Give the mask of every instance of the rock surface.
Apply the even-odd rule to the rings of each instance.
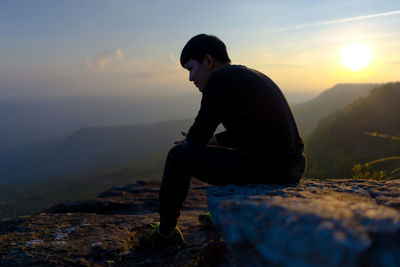
[[[186,241],[186,247],[179,252],[155,254],[139,248],[138,239],[148,230],[147,225],[158,220],[157,205],[159,182],[142,182],[113,188],[90,200],[57,204],[39,214],[8,219],[0,221],[0,266],[167,266],[337,266],[400,266],[400,180],[385,181],[351,180],[319,180],[305,179],[297,185],[259,185],[210,187],[192,178],[191,188],[179,224]],[[200,227],[197,216],[207,211],[206,190],[208,198],[207,202],[217,229]]]
[[[225,241],[232,255],[231,265],[236,266],[394,266],[400,266],[400,180],[381,181],[359,180],[323,180],[303,179],[299,184],[282,186],[274,185],[260,185],[209,187],[207,191],[207,203],[212,214],[214,223]]]
[[[186,242],[185,248],[174,254],[163,253],[157,254],[140,249],[138,240],[148,229],[148,224],[158,220],[157,209],[159,182],[141,182],[125,186],[116,187],[91,200],[58,204],[39,214],[8,219],[0,221],[0,266],[129,266],[218,266],[225,261],[228,254],[225,246],[215,228],[203,228],[198,222],[198,215],[203,213],[207,210],[205,193],[206,185],[192,179],[191,188],[179,224]]]

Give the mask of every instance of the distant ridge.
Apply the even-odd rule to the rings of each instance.
[[[300,131],[305,138],[314,130],[320,120],[327,115],[332,112],[339,110],[343,108],[357,99],[368,95],[372,89],[383,84],[360,84],[345,83],[341,84],[338,84],[324,91],[314,99],[303,103],[292,105],[292,109],[296,119],[296,121]]]
[[[376,88],[366,97],[360,99],[349,105],[340,111],[333,113],[322,119],[313,133],[309,136],[309,140],[306,147],[306,151],[309,161],[307,173],[307,177],[332,178],[337,178],[348,177],[352,175],[352,168],[355,164],[364,163],[381,158],[396,156],[400,156],[400,143],[397,139],[400,135],[400,82],[395,83],[390,83]],[[394,138],[382,138],[378,136],[389,136]],[[367,133],[377,133],[377,136]]]
[[[63,139],[33,143],[0,153],[0,184],[27,182],[50,177],[63,177],[79,173],[96,172],[122,166],[143,158],[157,151],[167,150],[175,141],[180,139],[180,131],[189,129],[193,119],[166,121],[158,123],[134,125],[83,128]]]
[[[73,175],[81,172],[104,171],[108,169],[122,166],[143,158],[157,151],[167,150],[179,136],[180,130],[188,130],[194,119],[164,121],[159,123],[101,127],[88,127],[80,129],[65,138],[51,141],[34,142],[14,149],[0,151],[0,184],[23,182],[50,177],[57,177]],[[368,94],[378,84],[338,84],[322,93],[314,99],[304,103],[293,106],[295,117],[303,137],[313,130],[320,119],[333,111],[338,110],[357,99]]]

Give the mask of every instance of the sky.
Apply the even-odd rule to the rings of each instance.
[[[248,1],[238,0],[200,1],[178,0],[128,0],[34,0],[2,0],[0,4],[0,98],[21,98],[28,97],[45,98],[79,95],[111,94],[118,95],[175,95],[196,93],[197,89],[188,81],[188,72],[179,65],[180,52],[187,41],[196,34],[205,33],[215,35],[225,42],[233,64],[241,64],[263,72],[275,81],[284,92],[301,92],[316,94],[338,83],[380,83],[400,81],[400,0],[348,0],[344,1],[310,0]],[[360,54],[361,59],[368,57],[367,64],[357,71],[343,65],[343,51],[355,44],[362,48],[347,52],[348,57],[364,49],[370,54]]]

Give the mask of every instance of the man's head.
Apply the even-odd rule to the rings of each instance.
[[[190,39],[182,50],[180,60],[182,66],[190,71],[190,75],[189,80],[194,82],[201,92],[202,91],[211,73],[218,69],[227,65],[230,63],[225,44],[215,36],[203,34],[199,34]]]

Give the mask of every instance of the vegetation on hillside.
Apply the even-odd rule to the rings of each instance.
[[[86,199],[94,197],[104,191],[116,186],[123,185],[136,182],[138,180],[157,180],[161,179],[162,172],[166,155],[168,150],[160,150],[140,160],[124,166],[99,172],[84,173],[74,176],[61,177],[49,179],[36,180],[35,182],[11,185],[0,185],[0,218],[12,217],[39,212],[44,209],[56,203],[72,200],[74,201]]]
[[[309,136],[322,118],[333,112],[341,110],[346,106],[350,104],[357,99],[367,96],[373,88],[381,85],[379,84],[338,84],[327,90],[323,91],[320,95],[313,99],[304,103],[300,103],[292,106],[293,111],[301,134],[304,140],[308,140]]]
[[[66,176],[79,175],[83,173],[105,171],[132,163],[160,150],[166,150],[176,140],[180,138],[180,131],[188,129],[193,119],[185,119],[187,120],[166,121],[158,123],[145,125],[130,125],[107,127],[94,127],[81,129],[63,139],[29,144],[7,151],[0,151],[0,184],[13,184],[29,182],[49,178],[62,182],[62,178]]]
[[[352,171],[353,169],[353,178],[376,179],[381,180],[385,179],[389,179],[400,178],[400,155],[398,156],[385,157],[364,163],[359,163],[354,165]],[[393,140],[400,141],[400,137],[392,136],[387,135],[383,134],[368,132],[363,133],[365,134],[374,137],[391,139]]]
[[[320,122],[316,129],[311,135],[308,142],[306,151],[309,161],[308,169],[306,175],[309,177],[326,178],[353,177],[353,167],[356,164],[372,162],[378,159],[399,156],[400,144],[396,139],[400,136],[400,83],[390,83],[374,89],[369,96],[358,100],[348,106],[344,109],[329,115]],[[373,138],[364,132],[371,133],[378,133],[395,138]],[[365,173],[366,170],[360,164],[358,172]],[[382,173],[376,172],[377,178],[382,177]],[[369,168],[375,164],[368,164]],[[381,163],[388,162],[390,161],[383,161]]]

